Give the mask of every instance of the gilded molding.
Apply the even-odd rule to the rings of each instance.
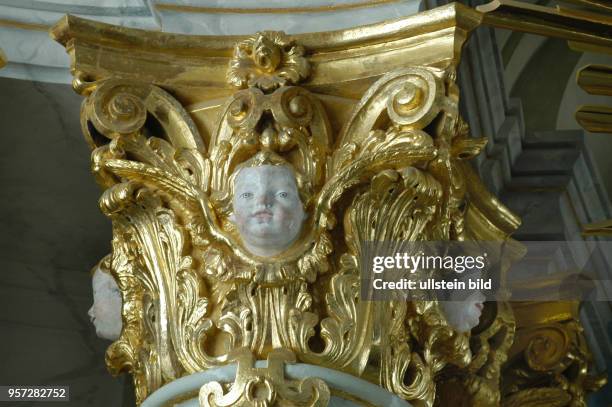
[[[589,65],[579,69],[577,77],[577,84],[589,94],[598,95],[612,95],[612,66],[602,65]],[[600,105],[586,105],[578,108],[575,114],[576,121],[587,131],[597,133],[612,133],[612,107]]]
[[[608,11],[608,12],[612,11],[612,4],[607,0],[563,0],[564,3],[572,4],[588,8],[605,12]]]
[[[575,113],[575,118],[579,125],[589,132],[598,133],[605,133],[607,134],[612,133],[612,107],[599,105],[585,105],[578,108]]]
[[[207,146],[202,145],[193,122],[172,96],[155,86],[114,78],[76,86],[88,95],[82,111],[83,129],[93,150],[93,171],[106,190],[100,201],[101,210],[113,220],[114,236],[111,266],[124,296],[124,333],[108,350],[107,363],[114,372],[128,369],[134,373],[139,400],[163,384],[180,376],[229,363],[233,347],[245,348],[251,357],[266,358],[277,348],[291,351],[303,362],[331,367],[371,380],[406,399],[432,407],[436,396],[436,377],[446,365],[467,366],[471,359],[468,336],[455,333],[446,323],[436,302],[396,303],[369,305],[358,300],[360,242],[406,238],[412,240],[507,238],[500,212],[482,224],[483,213],[465,202],[492,200],[486,190],[465,185],[471,173],[462,162],[478,154],[485,143],[467,137],[467,127],[458,115],[454,68],[410,67],[384,75],[363,95],[333,147],[325,110],[313,93],[291,85],[263,92],[254,81],[249,88],[237,92],[226,102],[218,129]],[[285,158],[296,171],[309,216],[305,232],[287,253],[271,259],[254,258],[244,248],[228,220],[227,205],[234,168],[259,151],[271,151]],[[148,133],[146,111],[159,122],[162,138]],[[219,386],[205,390],[223,405],[225,399],[239,400],[237,394],[223,396]],[[503,354],[492,353],[482,356],[498,373]],[[372,354],[380,354],[380,366],[373,365]],[[379,368],[378,379],[365,373]],[[339,233],[345,234],[341,243],[331,237]],[[339,201],[349,202],[348,208],[340,210]],[[494,388],[485,397],[500,397]],[[436,119],[436,127],[424,131]],[[408,371],[413,380],[406,384]]]
[[[273,90],[286,85],[295,85],[307,78],[310,73],[310,65],[304,55],[305,51],[303,47],[288,39],[286,34],[279,32],[258,33],[235,46],[227,76],[229,84],[239,89],[250,87],[255,87],[265,91]]]
[[[582,232],[583,236],[612,236],[612,219],[607,219],[605,220],[589,224],[583,225]]]
[[[561,7],[553,8],[532,4],[515,0],[494,0],[489,3],[476,7],[477,10],[483,13],[483,23],[494,27],[508,29],[564,39],[576,44],[583,44],[589,47],[597,47],[601,50],[612,50],[612,39],[609,34],[612,24],[612,18],[598,11],[586,11]]]
[[[587,65],[579,70],[577,76],[577,83],[585,92],[595,95],[603,95],[612,96],[612,66],[606,65]]]
[[[0,27],[5,27],[21,29],[26,30],[39,31],[48,32],[51,26],[43,24],[29,23],[14,20],[6,19],[0,19]]]
[[[149,32],[95,22],[73,16],[66,16],[50,30],[52,37],[66,47],[71,55],[73,68],[93,81],[113,75],[159,84],[171,92],[184,104],[192,104],[196,93],[198,101],[230,96],[233,92],[227,85],[227,69],[237,43],[247,40],[249,36],[193,36],[155,32]],[[480,24],[481,14],[461,4],[454,3],[449,5],[397,20],[337,31],[287,35],[287,40],[296,42],[306,49],[311,71],[316,73],[300,85],[310,90],[358,99],[375,80],[389,71],[404,67],[409,59],[413,65],[445,66],[459,59],[462,45],[467,38],[467,33]],[[351,72],[352,86],[336,86],[347,80],[347,72]]]

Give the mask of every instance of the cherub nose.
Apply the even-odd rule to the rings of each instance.
[[[272,200],[270,194],[265,193],[258,195],[258,199],[257,201],[258,205],[261,205],[266,207],[270,207],[272,204]]]

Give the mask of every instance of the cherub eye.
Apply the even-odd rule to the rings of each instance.
[[[245,192],[240,195],[242,199],[248,199],[252,197],[253,195],[253,193],[249,192]]]
[[[281,198],[286,198],[288,197],[288,193],[283,191],[284,192],[280,192],[276,195]]]

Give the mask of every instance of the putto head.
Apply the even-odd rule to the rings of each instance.
[[[466,289],[464,290],[455,290],[449,294],[447,299],[441,302],[441,306],[449,325],[459,332],[463,333],[468,332],[478,326],[483,311],[486,298],[484,294],[479,289]],[[461,280],[467,283],[471,279],[480,279],[483,274],[479,271],[472,271],[464,274]]]
[[[298,186],[298,181],[292,167],[284,160],[276,154],[269,152],[261,152],[237,168],[233,179],[232,220],[236,225],[243,243],[249,252],[258,256],[265,257],[275,256],[289,248],[299,236],[306,217]]]
[[[120,337],[122,328],[122,317],[121,313],[122,305],[122,298],[117,283],[105,264],[106,257],[98,263],[92,270],[93,277],[92,281],[93,295],[93,304],[88,313],[91,321],[95,327],[96,333],[98,337],[114,341]]]

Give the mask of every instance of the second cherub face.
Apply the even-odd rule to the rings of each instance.
[[[88,312],[91,320],[95,327],[97,336],[104,339],[115,341],[120,337],[122,328],[122,300],[120,292],[116,282],[111,274],[107,271],[102,269],[100,265],[96,265],[92,282],[94,303]]]
[[[466,290],[455,290],[451,292],[447,300],[441,302],[442,309],[449,325],[459,332],[468,332],[479,325],[486,299],[484,293],[477,289],[468,289]],[[461,280],[466,283],[471,279],[482,279],[482,272],[473,270],[462,275]]]
[[[300,233],[305,216],[303,206],[299,194],[295,177],[291,169],[287,166],[264,165],[260,166],[243,168],[236,177],[234,185],[233,210],[233,219],[237,226],[245,247],[253,254],[264,257],[274,256],[287,249],[296,239]]]

